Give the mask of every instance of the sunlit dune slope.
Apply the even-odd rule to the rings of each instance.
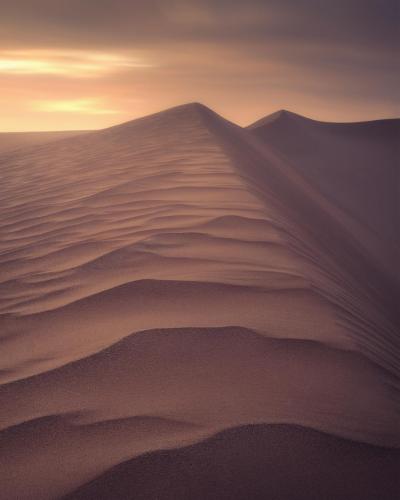
[[[400,458],[399,338],[398,199],[399,172],[395,160],[396,121],[343,125],[319,123],[284,112],[244,130],[199,104],[188,104],[118,126],[0,155],[1,195],[0,282],[1,345],[0,434],[5,452],[0,459],[2,488],[6,499],[53,499],[70,493],[108,471],[123,462],[147,453],[191,445],[228,429],[255,424],[290,424],[315,437],[319,451],[324,438],[317,432],[330,434],[333,443],[344,443],[364,465],[356,474],[372,471],[387,447],[388,478],[385,491],[394,492],[394,469]],[[342,444],[333,444],[330,457],[340,456]],[[273,429],[267,431],[266,442],[277,439]],[[370,494],[380,479],[371,475]]]

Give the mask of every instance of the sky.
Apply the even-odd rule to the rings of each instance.
[[[187,102],[201,102],[236,123],[246,125],[279,109],[285,109],[317,119],[329,121],[355,121],[399,116],[400,71],[399,66],[400,1],[394,0],[0,0],[0,131],[21,131],[98,129],[126,121]]]

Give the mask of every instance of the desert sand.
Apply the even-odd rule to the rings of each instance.
[[[400,318],[399,119],[356,123],[322,123],[282,110],[242,129],[203,106],[195,102],[103,130],[66,137],[43,137],[36,143],[10,143],[0,136],[0,337],[0,495],[3,500],[96,499],[325,499],[395,500],[400,487]]]

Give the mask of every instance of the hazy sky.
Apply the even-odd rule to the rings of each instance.
[[[282,108],[319,119],[344,121],[399,116],[399,63],[399,0],[86,0],[0,0],[0,131],[25,130],[51,130],[97,128],[125,121],[185,102],[200,101],[232,120],[244,125]]]

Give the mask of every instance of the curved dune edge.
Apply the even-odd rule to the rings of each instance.
[[[3,492],[7,498],[38,500],[56,498],[91,480],[122,461],[159,449],[180,447],[202,440],[224,429],[248,424],[281,423],[298,425],[373,444],[400,447],[398,432],[398,412],[394,399],[396,393],[380,369],[354,353],[336,350],[311,341],[269,339],[247,330],[232,327],[217,329],[193,329],[150,331],[134,334],[101,352],[52,371],[0,387],[0,419],[4,427],[0,434],[3,449],[9,450],[0,460],[0,476]],[[23,483],[15,483],[15,477],[24,477]]]
[[[259,425],[229,429],[199,444],[177,450],[157,452],[118,465],[94,480],[66,496],[64,500],[115,500],[123,498],[127,500],[202,500],[206,498],[212,500],[241,500],[246,497],[255,500],[273,499],[286,500],[344,500],[351,498],[357,500],[393,500],[396,496],[400,485],[398,475],[400,460],[399,452],[338,439],[332,436],[297,426],[277,425],[263,426]]]
[[[199,425],[222,420],[245,423],[255,420],[276,419],[286,422],[295,422],[363,441],[390,446],[400,446],[396,431],[399,420],[396,406],[392,400],[396,395],[395,380],[356,353],[328,347],[318,342],[299,339],[280,339],[264,337],[253,331],[238,327],[190,328],[144,331],[133,334],[97,353],[59,368],[38,375],[0,386],[1,428],[4,429],[50,415],[64,415],[79,423],[88,423],[130,416],[153,415],[178,420],[187,414],[184,420]],[[151,390],[153,396],[145,397],[146,390]],[[354,400],[353,395],[358,388],[358,398]],[[365,415],[369,415],[369,421],[362,422]],[[71,397],[65,398],[65,392],[71,392]],[[118,387],[118,394],[114,394],[113,387]],[[220,394],[224,394],[224,401],[219,401]],[[323,379],[315,378],[315,372]],[[363,384],[367,389],[359,391]]]

